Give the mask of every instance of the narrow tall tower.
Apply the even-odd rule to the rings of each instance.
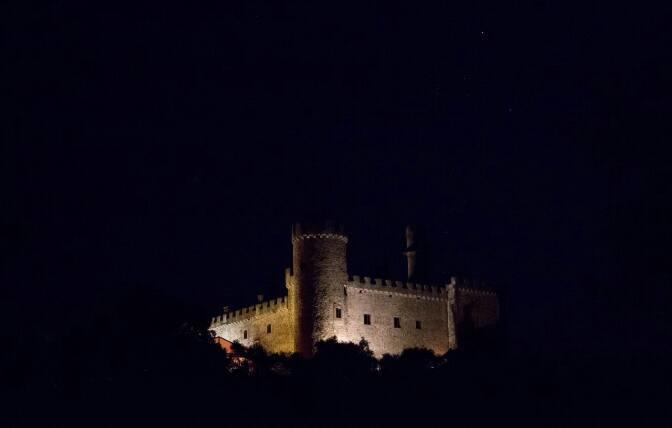
[[[290,303],[293,307],[296,351],[305,356],[311,356],[315,342],[335,335],[334,323],[335,309],[343,307],[344,299],[344,286],[348,280],[347,273],[346,248],[348,239],[340,227],[329,225],[316,226],[303,224],[295,224],[292,231],[293,260],[292,287],[290,294]]]
[[[407,225],[405,230],[406,240],[406,248],[403,253],[407,259],[407,279],[410,281],[416,279],[416,256],[417,252],[415,242],[415,229],[412,225]]]

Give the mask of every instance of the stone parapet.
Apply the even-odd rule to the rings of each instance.
[[[287,308],[288,302],[287,296],[283,296],[278,298],[260,302],[256,304],[235,310],[226,312],[212,318],[211,321],[210,328],[225,324],[248,320],[255,317],[270,313],[274,313],[283,308]]]
[[[474,295],[491,296],[497,296],[497,293],[494,291],[486,289],[474,288],[466,287],[462,286],[458,286],[457,289],[460,293],[461,292]]]
[[[293,243],[299,240],[312,239],[336,239],[347,243],[348,241],[347,235],[343,232],[343,228],[340,226],[330,224],[310,225],[296,223],[292,229],[292,243]]]
[[[491,290],[458,285],[453,277],[450,284],[442,285],[433,285],[423,284],[378,278],[374,278],[367,276],[353,275],[348,277],[348,282],[343,286],[351,288],[381,292],[387,292],[395,294],[428,298],[449,299],[449,292],[451,285],[457,291],[472,295],[493,296],[497,296],[496,292]]]
[[[446,300],[448,299],[448,285],[439,286],[391,280],[379,278],[373,278],[365,276],[354,275],[348,278],[348,282],[343,285],[347,288],[377,292],[387,293],[411,297]]]

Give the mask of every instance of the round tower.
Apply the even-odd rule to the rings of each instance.
[[[290,303],[293,309],[296,346],[296,351],[305,356],[311,356],[315,342],[335,335],[334,322],[337,307],[342,309],[344,300],[344,286],[348,280],[347,273],[346,250],[348,239],[341,228],[330,224],[318,226],[302,224],[294,224],[292,232],[293,260],[292,289],[290,293]]]

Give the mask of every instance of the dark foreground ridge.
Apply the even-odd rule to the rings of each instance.
[[[2,365],[4,410],[0,425],[9,427],[28,426],[108,427],[159,426],[336,426],[421,426],[429,423],[444,426],[648,426],[665,410],[671,387],[663,382],[663,362],[644,357],[625,361],[606,358],[589,359],[570,355],[538,356],[509,356],[500,342],[475,338],[468,351],[452,351],[439,357],[424,349],[408,349],[400,355],[374,359],[366,342],[342,344],[329,340],[318,343],[315,357],[307,360],[295,355],[269,355],[260,347],[245,348],[235,343],[232,357],[215,344],[207,329],[207,322],[192,322],[198,312],[156,293],[138,290],[89,308],[87,322],[63,337],[51,337],[21,325],[21,335],[8,336]]]

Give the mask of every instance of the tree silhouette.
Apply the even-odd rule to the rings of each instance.
[[[375,369],[377,362],[370,349],[367,341],[362,338],[358,344],[338,342],[335,336],[328,339],[317,342],[315,346],[316,350],[312,362],[313,366],[324,375],[339,376],[343,376],[347,378],[363,376],[370,373]]]
[[[407,348],[398,355],[384,354],[380,362],[381,371],[382,375],[405,376],[416,374],[430,370],[440,365],[442,360],[433,353],[433,351],[423,348]]]

